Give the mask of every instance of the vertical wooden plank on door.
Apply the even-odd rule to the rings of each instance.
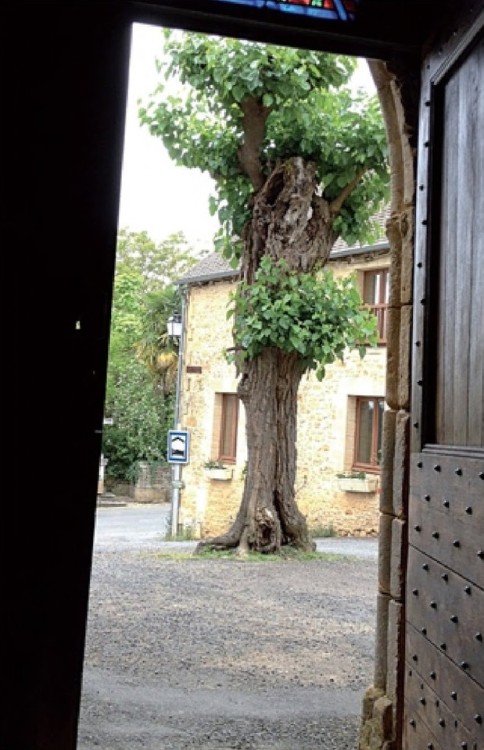
[[[436,388],[437,394],[435,443],[462,446],[482,446],[482,418],[475,409],[475,404],[481,402],[483,392],[482,329],[483,322],[482,266],[483,222],[484,210],[482,136],[478,123],[482,108],[482,66],[484,42],[480,41],[475,51],[450,78],[445,86],[444,108],[443,115],[445,123],[442,147],[442,191],[439,278],[439,310],[436,349]]]
[[[484,40],[481,40],[475,54],[472,74],[475,100],[472,154],[473,172],[475,177],[473,197],[472,228],[472,236],[471,315],[471,334],[469,370],[471,374],[468,392],[468,444],[474,446],[484,446],[484,412],[475,406],[484,402],[484,345],[479,341],[484,325],[484,133],[481,126],[484,121]]]
[[[448,343],[453,349],[452,411],[449,415],[449,423],[444,438],[444,444],[462,446],[467,445],[467,401],[468,385],[471,374],[469,370],[469,356],[472,334],[470,327],[472,256],[472,236],[474,197],[474,173],[473,162],[475,115],[475,101],[473,88],[473,57],[469,57],[447,84],[447,91],[454,91],[453,111],[446,111],[445,142],[449,141],[448,151],[453,150],[452,172],[446,175],[447,180],[452,180],[454,184],[451,189],[456,199],[456,212],[448,210],[443,206],[443,212],[448,214],[447,220],[453,225],[453,244],[442,249],[453,268],[453,293],[446,310],[441,310],[442,315],[451,315],[453,328],[453,341]]]
[[[432,365],[437,368],[436,377],[436,442],[445,443],[444,437],[449,430],[453,417],[454,347],[454,318],[449,309],[452,305],[454,300],[455,266],[453,267],[453,256],[445,251],[445,248],[454,247],[455,241],[457,206],[457,194],[454,188],[458,161],[458,151],[456,142],[449,138],[446,124],[442,146],[442,207],[440,237],[441,243],[438,270],[439,275],[438,294],[438,323],[436,347],[436,360]],[[451,130],[454,135],[457,131],[458,111],[458,84],[454,81],[445,88],[444,111],[443,115],[445,122],[452,122]]]

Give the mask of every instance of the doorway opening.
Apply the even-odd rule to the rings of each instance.
[[[119,566],[117,576],[119,575],[119,571],[123,571],[119,580],[128,581],[135,576],[135,591],[134,614],[128,610],[128,599],[124,599],[121,588],[113,587],[112,598],[108,596],[102,577],[103,566],[108,564],[107,557],[101,564],[99,571],[99,578],[97,579],[96,567],[94,567],[93,579],[95,594],[99,603],[108,599],[109,605],[107,609],[103,606],[103,611],[96,614],[96,606],[94,602],[91,603],[91,619],[96,620],[96,627],[100,627],[103,635],[101,640],[96,639],[91,646],[89,633],[91,624],[88,629],[88,642],[87,649],[88,659],[92,660],[90,664],[86,664],[85,671],[89,679],[89,670],[93,670],[91,674],[92,680],[90,689],[98,690],[98,695],[103,695],[101,702],[107,701],[112,703],[113,692],[123,694],[124,689],[126,701],[120,709],[128,718],[127,724],[124,725],[131,748],[134,741],[144,742],[143,736],[147,726],[153,727],[158,724],[158,728],[155,733],[157,742],[167,742],[166,747],[176,747],[176,742],[182,743],[187,741],[186,726],[181,726],[184,722],[183,716],[190,722],[194,720],[194,714],[187,709],[188,703],[180,697],[190,692],[190,699],[194,699],[194,683],[189,689],[179,678],[183,672],[189,673],[194,663],[199,663],[201,670],[197,677],[198,682],[196,687],[202,691],[196,694],[196,701],[199,702],[206,714],[210,716],[212,723],[208,722],[197,733],[189,735],[189,742],[198,743],[213,741],[214,725],[224,726],[226,722],[232,721],[242,733],[242,737],[249,737],[252,732],[264,738],[265,727],[273,721],[281,724],[281,714],[277,712],[271,716],[264,714],[257,716],[252,703],[247,701],[247,696],[242,697],[233,689],[227,676],[223,671],[222,667],[225,662],[231,662],[237,673],[237,666],[243,664],[241,673],[245,679],[253,673],[257,672],[266,675],[263,681],[258,683],[258,689],[267,694],[268,687],[276,681],[278,690],[284,691],[287,684],[283,681],[288,678],[288,684],[292,687],[296,687],[300,690],[299,697],[301,704],[306,703],[306,707],[312,707],[308,714],[303,711],[304,723],[308,723],[308,715],[312,717],[309,722],[315,721],[314,736],[324,734],[324,727],[332,727],[333,737],[339,736],[340,740],[344,730],[345,722],[348,722],[348,711],[353,712],[349,727],[346,731],[348,735],[347,744],[348,748],[352,747],[355,739],[355,727],[357,727],[363,688],[372,682],[370,674],[373,668],[372,660],[370,654],[373,648],[374,632],[373,628],[374,620],[373,602],[376,592],[376,566],[374,552],[375,548],[374,539],[370,538],[367,547],[368,553],[362,553],[363,546],[355,557],[359,560],[360,582],[363,586],[363,591],[356,595],[354,589],[354,584],[350,585],[341,584],[341,593],[336,595],[331,592],[331,588],[324,587],[317,593],[311,585],[303,588],[299,593],[300,599],[299,604],[306,602],[304,618],[300,619],[297,628],[291,629],[286,626],[280,630],[276,628],[272,631],[267,628],[268,608],[263,609],[253,620],[249,619],[244,628],[239,629],[239,633],[250,631],[250,641],[259,636],[262,642],[261,646],[258,650],[258,660],[256,665],[250,661],[244,660],[242,656],[235,656],[223,648],[223,634],[221,633],[215,647],[218,652],[217,659],[213,652],[206,647],[211,644],[209,635],[210,629],[207,623],[196,610],[191,610],[184,596],[177,598],[174,587],[181,579],[177,565],[173,560],[168,562],[166,584],[162,590],[159,584],[159,578],[156,573],[156,559],[151,550],[152,562],[155,562],[148,577],[147,588],[138,585],[136,576],[139,572],[135,563],[134,565],[135,573],[130,566],[124,567],[124,564]],[[357,466],[357,452],[365,440],[370,440],[372,444],[381,439],[381,430],[379,426],[374,434],[372,433],[363,438],[365,431],[370,423],[368,419],[359,419],[358,414],[362,415],[367,414],[361,408],[362,401],[366,404],[379,403],[385,394],[385,368],[381,366],[381,360],[385,360],[384,341],[380,341],[371,353],[371,358],[363,360],[367,366],[364,378],[358,372],[358,359],[350,364],[350,373],[348,379],[351,383],[351,392],[344,392],[344,404],[337,416],[335,431],[339,435],[341,446],[330,445],[330,451],[338,456],[337,463],[330,470],[332,475],[333,487],[339,489],[339,481],[343,477],[337,477],[338,473],[345,474],[361,474],[361,467]],[[330,262],[341,276],[349,272],[355,275],[356,281],[362,289],[369,290],[367,273],[375,274],[390,267],[390,249],[382,231],[382,236],[377,236],[375,241],[362,244],[342,242],[338,245]],[[314,665],[317,658],[321,656],[320,649],[322,642],[321,637],[324,627],[324,620],[326,608],[323,602],[321,610],[316,608],[310,616],[308,612],[311,608],[311,602],[313,598],[319,598],[320,602],[326,601],[328,608],[334,607],[336,613],[342,597],[345,599],[347,608],[345,618],[346,628],[342,626],[341,620],[333,619],[332,623],[325,622],[329,630],[335,637],[339,634],[341,646],[346,641],[346,650],[359,656],[353,660],[352,665],[341,669],[336,664],[334,669],[325,672],[324,685],[315,677],[313,672],[308,684],[304,684],[303,674],[309,675],[310,665]],[[181,398],[182,408],[191,409],[197,409],[197,386],[198,388],[198,397],[206,406],[208,402],[207,418],[203,417],[204,424],[209,420],[210,427],[204,431],[204,439],[197,446],[203,451],[204,446],[210,452],[209,445],[219,444],[216,433],[218,424],[220,424],[220,432],[224,433],[221,427],[226,422],[221,418],[217,423],[216,412],[217,396],[220,396],[217,403],[224,403],[224,397],[234,394],[233,381],[228,387],[226,382],[222,387],[215,389],[212,382],[212,396],[205,394],[200,394],[201,389],[196,383],[196,377],[203,373],[194,371],[188,372],[189,367],[193,368],[202,367],[194,360],[189,361],[185,353],[185,363],[186,371],[183,375],[183,382],[176,380],[176,388],[182,388]],[[218,484],[214,486],[205,479],[202,479],[202,454],[198,458],[198,477],[196,469],[190,482],[190,467],[195,467],[195,463],[189,465],[184,473],[185,486],[183,492],[180,510],[180,525],[182,529],[195,527],[195,530],[201,530],[206,531],[209,522],[205,514],[201,523],[197,515],[206,511],[209,506],[213,508],[213,498],[217,499],[217,493],[222,495],[224,484]],[[187,279],[183,288],[190,293],[189,310],[193,314],[191,319],[194,325],[201,321],[206,303],[203,296],[208,291],[210,296],[216,286],[215,281],[231,284],[228,280],[228,269],[224,267],[223,272],[225,276],[207,278],[207,273],[201,280],[200,263],[203,272],[203,264],[210,262],[212,253],[203,253],[208,248],[201,246],[200,255],[197,259],[197,265],[192,267],[198,270],[198,276],[188,270],[183,277]],[[160,631],[147,635],[145,618],[153,624],[156,620],[156,612],[161,613],[165,604],[170,604],[165,612],[167,628],[164,632],[166,638],[162,639],[164,643],[158,656],[154,656],[154,661],[161,657],[162,653],[170,652],[176,656],[176,661],[165,665],[165,669],[169,669],[170,673],[169,685],[164,683],[163,694],[160,705],[169,706],[169,720],[160,727],[155,718],[158,704],[159,696],[156,692],[157,677],[161,666],[149,663],[156,650],[155,641]],[[369,537],[375,537],[378,531],[378,492],[368,493],[342,490],[342,498],[343,508],[340,516],[348,515],[355,512],[355,506],[360,519],[358,530],[353,536],[364,536],[367,531],[363,525],[367,523],[366,516],[372,516],[371,527]],[[246,596],[251,586],[263,576],[269,581],[263,580],[272,592],[277,586],[277,567],[271,568],[272,563],[258,562],[253,569],[237,566],[236,570],[242,576],[233,583],[235,591],[242,591]],[[207,576],[202,582],[198,579],[194,580],[192,574],[188,578],[188,587],[205,589],[207,593],[207,602],[211,601],[208,595],[208,589],[213,593],[219,593],[219,604],[225,600],[220,582],[220,577],[225,569],[221,567],[217,568],[215,577],[210,578],[207,561],[203,561],[199,564],[205,567]],[[137,690],[132,690],[136,675],[139,675],[142,681],[144,695],[143,701],[148,700],[151,719],[146,714],[141,724],[146,722],[145,727],[139,725],[133,729],[133,718],[139,711],[139,705],[133,697]],[[301,485],[299,489],[301,496],[307,488],[315,485],[318,474],[322,474],[319,467],[314,464],[308,456],[306,464],[301,466],[298,475]],[[118,683],[110,665],[105,671],[102,661],[103,651],[108,654],[108,663],[113,666],[116,662],[116,657],[112,649],[121,647],[127,661],[128,671]],[[314,521],[315,525],[319,520],[321,536],[328,538],[328,544],[334,547],[336,540],[332,535],[337,532],[336,523],[325,522],[327,515],[327,508],[319,508],[320,518],[314,513]],[[221,693],[225,693],[229,699],[230,711],[224,718],[214,717],[208,707],[213,705],[214,692],[212,692],[216,687]],[[310,640],[312,645],[301,646],[304,653],[301,657],[297,669],[300,673],[298,677],[296,673],[295,660],[284,655],[284,645],[292,639],[293,643]],[[122,240],[126,240],[127,258],[139,258],[136,247],[131,250],[130,243],[135,238],[128,236],[132,227],[127,226],[127,230],[123,237],[122,218],[121,210],[120,235]],[[189,641],[180,639],[180,648],[172,639],[173,632],[181,630],[180,624],[185,622],[184,616],[189,620],[190,626],[188,630]],[[334,710],[334,715],[321,715],[319,723],[315,720],[316,704],[320,705],[324,693],[324,700],[329,701]],[[101,731],[108,732],[102,736],[102,741],[106,742],[109,738],[109,732],[114,728],[116,733],[120,731],[121,724],[114,718],[111,722],[111,729],[109,729],[105,721],[98,716],[103,727]],[[89,724],[84,726],[81,712],[81,723],[80,748],[90,746],[84,743],[89,742]],[[331,395],[341,397],[341,377],[329,376],[332,386]],[[333,641],[323,654],[323,663],[328,664],[328,660],[335,659],[336,648]],[[341,563],[346,571],[342,580],[351,581],[347,577],[351,569],[349,564],[336,558],[326,558],[327,564]],[[88,722],[92,721],[100,707],[90,703],[88,712],[85,716]],[[226,728],[221,730],[219,742],[226,742],[229,736],[230,742],[239,741],[240,737],[234,739],[234,735],[227,734]],[[121,207],[131,205],[132,198],[126,198],[125,186],[126,182],[123,176],[123,195],[121,203]],[[269,592],[266,587],[261,597],[271,600],[271,608],[280,608],[280,603],[269,597]],[[379,463],[376,459],[372,470],[367,465],[366,469],[373,476],[378,476]],[[272,645],[273,640],[283,648],[277,652],[268,649],[269,641]],[[113,424],[106,425],[106,434],[116,423],[116,418],[111,415],[107,415],[108,420],[113,420]],[[149,665],[150,675],[148,681],[143,674],[142,665]],[[157,541],[160,541],[167,526],[157,528]],[[139,554],[133,551],[127,552],[131,566],[133,563],[133,556],[139,559]],[[292,741],[290,721],[284,730],[287,734],[288,742]],[[195,394],[192,403],[183,400],[183,394]],[[201,339],[196,330],[192,330],[192,340],[200,341]],[[192,194],[194,178],[190,173],[189,187],[190,195]],[[378,377],[374,378],[371,372],[371,366],[378,367]],[[234,720],[234,703],[240,702],[240,708]],[[216,598],[209,605],[215,614],[217,610]],[[383,209],[381,219],[381,226],[382,230],[387,215]],[[369,499],[368,494],[371,494],[372,510],[369,514],[367,507]],[[229,622],[223,627],[233,630],[235,626],[233,621]],[[145,606],[147,599],[154,608],[147,612]],[[191,221],[187,224],[185,215],[183,219],[183,228],[192,226]],[[378,299],[365,301],[369,303],[381,304],[380,295]],[[162,331],[159,327],[156,331],[152,332],[159,339]],[[164,383],[166,383],[168,369],[164,369],[163,373]],[[188,486],[196,491],[192,494],[192,502],[188,491]],[[375,455],[382,451],[382,445],[376,446]],[[313,409],[308,405],[307,410],[308,420]],[[208,747],[208,744],[193,744],[194,747]],[[304,381],[301,387],[307,390],[310,386]],[[201,192],[202,180],[199,188],[194,189],[195,194]],[[196,413],[191,414],[187,415],[196,421]],[[112,639],[107,634],[111,632],[117,632]],[[322,693],[317,698],[317,689],[323,689]],[[111,459],[107,455],[103,458],[108,460],[107,468]],[[289,711],[289,706],[285,704],[284,712]],[[150,242],[153,238],[148,235],[145,239]],[[175,312],[174,308],[169,308],[170,315]],[[348,363],[346,363],[344,372],[348,373]],[[186,206],[185,197],[179,199]],[[137,38],[135,25],[133,39]],[[340,555],[341,551],[327,554]],[[147,31],[146,27],[140,27],[140,31]],[[195,350],[191,349],[191,356],[195,356]],[[235,601],[236,597],[233,591],[231,598]],[[211,459],[206,450],[205,458]],[[310,392],[306,396],[309,405]],[[226,604],[222,606],[221,611],[226,610]],[[347,679],[348,685],[343,685],[344,679]],[[266,704],[264,710],[271,713]],[[209,334],[214,338],[212,327]],[[190,649],[189,643],[194,643],[194,647]],[[251,731],[248,727],[248,723],[253,725]],[[220,340],[215,342],[220,349]],[[301,430],[304,439],[307,433]],[[162,678],[166,680],[167,676],[165,672]],[[241,644],[245,643],[241,634]],[[348,650],[348,640],[352,647]],[[141,646],[141,650],[137,650],[137,644]],[[258,747],[249,743],[248,747]],[[365,619],[362,618],[362,612],[365,612]],[[311,431],[306,425],[304,430]],[[294,610],[295,617],[297,612],[297,606]],[[95,588],[99,580],[99,589]],[[172,677],[176,671],[176,680]],[[308,632],[313,633],[308,639]],[[192,451],[195,444],[192,440]],[[190,203],[190,219],[192,218]],[[345,632],[345,640],[341,637]],[[102,641],[107,641],[103,647]],[[275,700],[281,699],[281,694]],[[220,269],[214,273],[221,273]],[[359,405],[358,409],[352,405]],[[328,735],[328,742],[332,741]],[[252,738],[253,744],[257,740]],[[187,746],[180,743],[180,747]],[[151,275],[150,279],[157,278]],[[239,613],[243,610],[234,610]],[[237,423],[239,430],[241,424]],[[131,276],[126,281],[132,280]],[[219,377],[219,382],[224,379]],[[230,513],[225,519],[230,518]],[[196,722],[201,722],[199,717]],[[234,482],[234,474],[231,481]],[[240,621],[240,613],[237,617]],[[112,672],[108,676],[106,672]],[[352,709],[348,708],[351,703]],[[171,215],[172,211],[166,213]],[[138,395],[140,393],[138,384]],[[217,641],[214,634],[213,639]],[[220,747],[227,746],[219,744]],[[170,183],[173,187],[175,183]],[[328,509],[331,501],[327,505]],[[289,674],[289,678],[284,677]],[[211,679],[216,681],[211,683]],[[99,725],[96,720],[97,725],[99,730]],[[331,747],[331,743],[326,746]],[[184,322],[188,325],[188,321]]]

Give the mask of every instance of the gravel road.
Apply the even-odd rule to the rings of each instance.
[[[218,750],[222,749],[263,750],[356,750],[362,694],[372,680],[377,564],[375,555],[345,556],[330,553],[326,559],[313,561],[249,562],[191,557],[169,559],[166,544],[150,549],[104,547],[100,543],[94,557],[79,734],[78,750]]]

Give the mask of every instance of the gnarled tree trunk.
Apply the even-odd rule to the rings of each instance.
[[[243,363],[237,392],[245,406],[248,459],[243,496],[236,519],[228,532],[218,537],[200,541],[198,548],[226,549],[238,547],[241,553],[251,550],[269,553],[280,551],[282,545],[291,545],[304,550],[315,549],[309,535],[305,518],[299,510],[295,498],[297,407],[297,392],[304,369],[302,357],[296,352],[289,353],[273,347],[266,349],[255,358]],[[331,226],[338,210],[318,195],[314,166],[294,157],[276,168],[255,197],[252,218],[247,227],[242,262],[241,279],[251,285],[263,257],[268,256],[275,260],[284,259],[292,272],[308,272],[325,264],[336,237]]]
[[[247,425],[248,462],[242,501],[235,522],[228,533],[217,538],[204,541],[200,545],[220,549],[239,546],[242,553],[251,550],[270,553],[279,551],[282,545],[291,544],[302,549],[312,549],[313,545],[308,534],[305,518],[298,509],[295,499],[294,488],[296,464],[297,392],[303,370],[300,357],[270,347],[248,364],[239,382],[238,393],[245,406]]]

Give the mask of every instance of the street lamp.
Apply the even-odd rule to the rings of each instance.
[[[176,343],[178,350],[176,389],[175,398],[174,429],[180,429],[180,404],[181,384],[182,368],[184,341],[183,340],[184,316],[184,297],[182,303],[182,314],[176,312],[170,316],[167,322],[167,332],[169,337]]]
[[[179,313],[175,313],[167,320],[167,332],[169,337],[175,340],[178,344],[182,336],[183,329],[182,318]]]
[[[177,373],[174,416],[174,426],[175,430],[180,429],[180,408],[181,382],[183,366],[184,342],[185,297],[182,293],[182,313],[175,313],[167,320],[167,332],[169,337],[177,344],[178,350]],[[178,530],[178,523],[180,502],[181,474],[182,466],[176,463],[172,465],[172,492],[171,515],[171,531],[172,537],[176,537]]]

